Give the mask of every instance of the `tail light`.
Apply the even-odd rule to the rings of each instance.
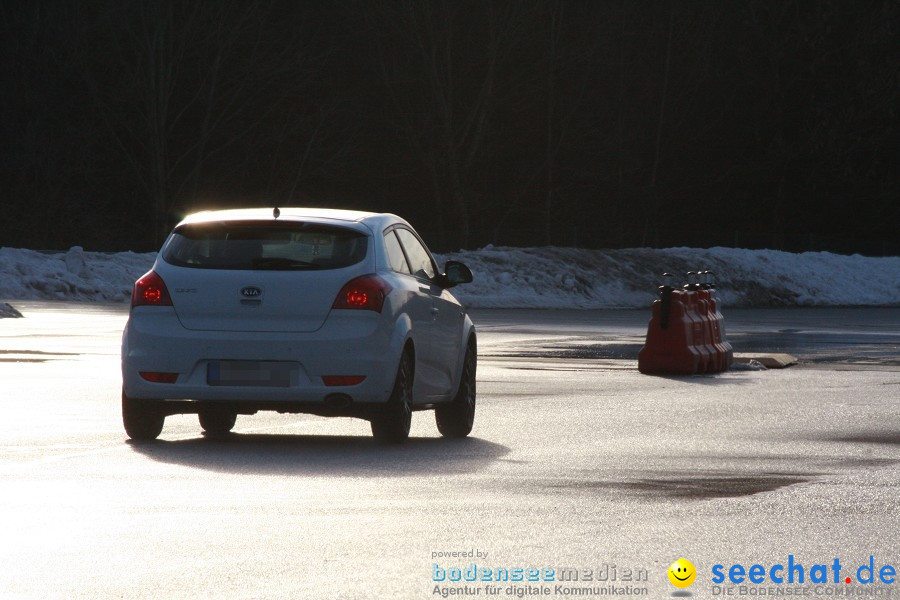
[[[380,276],[373,274],[368,274],[354,279],[343,286],[333,304],[332,309],[354,309],[371,310],[380,313],[383,307],[385,297],[389,294],[392,288]]]
[[[367,377],[358,375],[354,376],[326,376],[321,377],[325,386],[352,386],[360,383]]]
[[[140,376],[147,381],[157,383],[175,383],[179,373],[155,372],[139,372]]]
[[[134,285],[131,304],[132,307],[141,306],[172,306],[172,301],[166,286],[162,278],[152,270],[137,281]]]

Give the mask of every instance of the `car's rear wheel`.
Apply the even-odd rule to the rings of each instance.
[[[207,434],[214,435],[224,435],[230,432],[236,423],[237,414],[233,411],[218,409],[205,409],[198,412],[198,417],[201,427]]]
[[[402,443],[408,438],[411,426],[412,404],[412,394],[414,375],[414,360],[411,352],[405,351],[401,359],[391,396],[385,408],[371,418],[371,427],[373,435],[378,441],[388,443]]]
[[[122,415],[124,428],[128,436],[135,441],[148,441],[156,439],[164,428],[165,415],[153,401],[128,398],[123,389],[122,396]]]
[[[468,345],[464,360],[463,369],[457,394],[451,403],[438,407],[435,411],[436,424],[439,431],[444,437],[458,438],[467,436],[473,428],[476,403],[476,384],[477,352],[474,340]]]

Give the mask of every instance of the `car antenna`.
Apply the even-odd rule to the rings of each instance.
[[[277,207],[276,206],[273,210],[273,216],[276,220],[280,215],[280,209]]]

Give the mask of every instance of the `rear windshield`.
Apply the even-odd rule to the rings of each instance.
[[[366,257],[368,238],[365,234],[345,228],[312,223],[292,222],[252,222],[219,222],[192,224],[177,227],[162,250],[163,259],[170,264],[193,268],[247,270],[302,270],[343,268],[359,262]]]

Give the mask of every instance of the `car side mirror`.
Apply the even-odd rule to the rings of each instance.
[[[445,269],[445,273],[442,278],[446,288],[452,287],[460,284],[473,282],[473,276],[472,272],[466,265],[461,262],[452,260],[446,262]]]

